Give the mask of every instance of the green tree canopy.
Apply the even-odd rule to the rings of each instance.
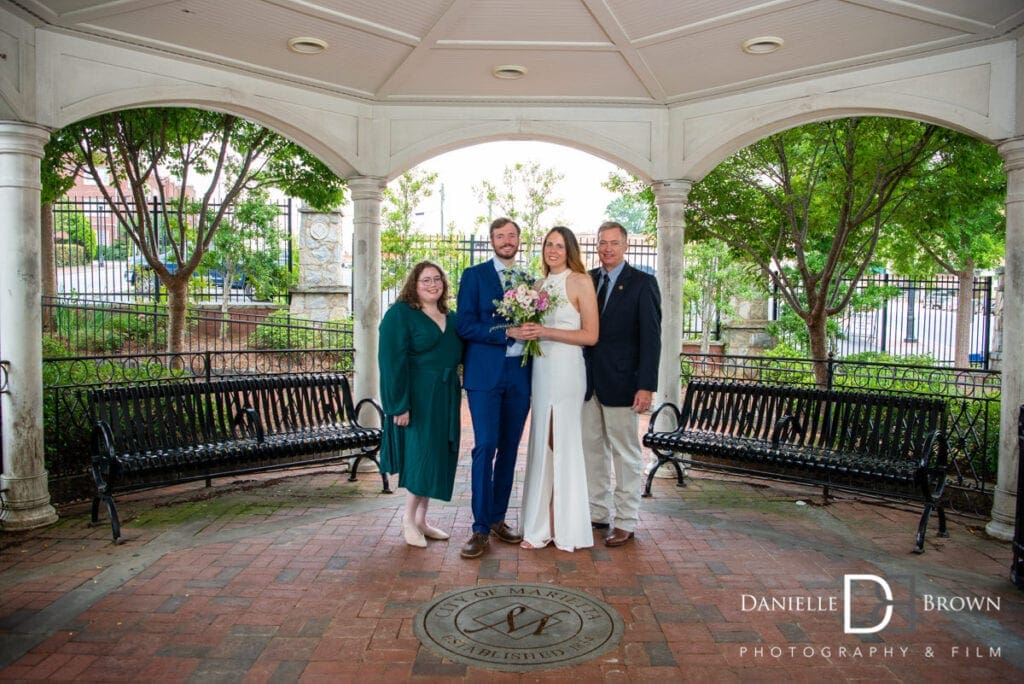
[[[479,186],[473,186],[477,197],[489,207],[493,216],[505,216],[514,220],[522,228],[524,240],[529,240],[532,235],[544,232],[541,223],[542,217],[547,211],[561,205],[563,201],[555,195],[555,186],[564,179],[564,175],[552,169],[543,167],[536,161],[528,161],[515,163],[504,168],[500,185],[497,185],[486,179],[482,180]]]
[[[147,108],[108,113],[67,126],[57,136],[58,147],[43,174],[59,174],[73,164],[80,164],[91,174],[112,212],[168,291],[169,318],[168,351],[175,352],[183,348],[187,284],[231,208],[244,191],[275,186],[321,210],[342,203],[344,183],[322,163],[299,146],[268,129],[231,114],[186,108]],[[179,267],[173,275],[158,257],[168,250]],[[151,194],[157,196],[158,216],[154,216],[146,202]],[[186,195],[187,188],[203,186],[194,199]],[[171,192],[176,184],[184,191]]]
[[[881,230],[905,201],[913,180],[927,172],[926,164],[944,144],[947,132],[935,126],[907,120],[857,117],[809,124],[769,136],[731,156],[692,188],[689,197],[688,225],[695,237],[712,236],[747,256],[776,285],[781,296],[808,327],[811,357],[824,360],[828,354],[826,322],[849,304],[856,285],[874,259]],[[824,382],[824,365],[819,363],[818,380]]]
[[[927,171],[914,180],[912,190],[893,217],[878,249],[898,273],[919,278],[945,273],[956,278],[958,287],[954,363],[957,367],[969,367],[970,335],[975,270],[995,267],[1005,256],[1005,208],[1006,179],[1001,158],[993,146],[960,133],[950,131],[943,147],[925,163]]]

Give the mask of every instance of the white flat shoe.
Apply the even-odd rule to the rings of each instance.
[[[427,544],[424,534],[418,529],[414,523],[403,516],[402,523],[403,536],[408,545],[421,548],[425,548]]]
[[[448,540],[451,536],[442,530],[428,524],[422,534],[428,539],[435,540]]]

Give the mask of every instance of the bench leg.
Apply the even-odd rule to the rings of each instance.
[[[946,525],[946,519],[944,505],[940,502],[937,506],[937,513],[939,521],[939,530],[937,536],[943,538],[947,538],[950,536]]]
[[[677,476],[677,487],[686,487],[683,472],[679,464],[675,459],[661,457],[659,454],[657,464],[655,464],[648,474],[642,492],[642,497],[649,498],[652,496],[651,491],[652,483],[658,469],[665,463],[670,463],[674,466]]]
[[[349,482],[353,482],[357,481],[357,474],[359,465],[364,457],[370,460],[377,465],[382,481],[382,493],[390,494],[394,493],[390,486],[388,474],[383,471],[380,467],[380,463],[375,454],[359,454],[352,463],[350,473]]]
[[[113,498],[110,494],[104,494],[103,498],[106,505],[111,524],[113,542],[120,545],[123,541],[121,534],[121,528],[119,518]]]
[[[916,538],[915,547],[913,551],[916,555],[924,553],[924,542],[928,521],[934,504],[928,500],[925,505],[919,524]]]

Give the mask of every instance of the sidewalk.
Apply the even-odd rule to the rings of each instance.
[[[432,503],[432,519],[453,538],[418,550],[403,544],[400,527],[404,493],[381,495],[378,475],[364,472],[356,484],[332,470],[299,471],[136,494],[119,500],[128,542],[112,546],[109,525],[90,528],[86,506],[63,511],[59,525],[27,535],[0,535],[0,678],[20,680],[257,682],[641,681],[1020,681],[1024,674],[1024,594],[1009,584],[1010,545],[986,538],[981,521],[951,517],[949,539],[936,539],[930,529],[924,556],[910,554],[918,513],[907,507],[870,504],[848,495],[825,507],[816,489],[697,474],[683,490],[668,479],[656,479],[654,496],[642,504],[642,523],[634,542],[613,550],[602,545],[571,554],[552,548],[531,552],[495,541],[481,561],[462,560],[458,551],[470,532],[468,448],[473,443],[466,418],[462,462],[452,503]],[[419,608],[445,592],[480,585],[518,582],[543,583],[581,590],[610,605],[623,621],[622,641],[594,659],[563,669],[503,672],[444,659],[420,644],[412,628]],[[876,634],[843,633],[843,578],[850,574],[874,575],[891,586],[896,598],[891,623]],[[861,625],[880,621],[859,592],[852,603]]]

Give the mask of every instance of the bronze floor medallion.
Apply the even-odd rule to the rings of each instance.
[[[610,650],[620,641],[623,631],[623,621],[612,607],[583,591],[546,584],[517,583],[484,585],[448,592],[420,609],[414,622],[414,631],[421,642],[431,650],[451,660],[488,669],[517,672],[564,667],[589,660]]]

